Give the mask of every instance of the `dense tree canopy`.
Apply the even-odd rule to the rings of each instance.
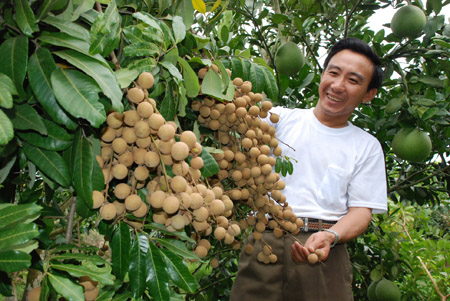
[[[199,108],[208,98],[214,103],[230,103],[239,92],[252,99],[257,94],[274,105],[304,108],[313,107],[317,101],[323,55],[337,40],[348,36],[360,38],[370,44],[382,59],[385,79],[375,98],[355,111],[352,122],[375,136],[385,151],[390,201],[388,215],[375,216],[366,234],[348,245],[354,264],[355,299],[366,300],[368,285],[383,278],[393,280],[401,291],[403,300],[448,299],[450,292],[448,252],[450,248],[449,218],[450,180],[449,154],[450,148],[450,20],[440,12],[450,0],[407,1],[385,0],[319,1],[309,0],[291,1],[115,0],[110,1],[76,0],[9,0],[0,2],[0,292],[6,298],[25,297],[33,288],[40,287],[40,300],[63,298],[78,300],[98,294],[97,300],[153,299],[157,300],[180,299],[212,300],[227,299],[237,266],[240,244],[251,230],[248,218],[252,212],[248,199],[238,201],[233,194],[244,185],[230,175],[221,175],[220,156],[226,143]],[[241,228],[227,244],[209,234],[221,225],[217,214],[211,216],[209,230],[201,230],[191,221],[177,231],[169,224],[156,222],[160,212],[150,200],[151,182],[159,174],[158,187],[165,191],[176,174],[175,166],[164,161],[140,180],[135,171],[126,170],[125,180],[109,179],[102,164],[116,165],[119,155],[102,162],[110,143],[104,139],[114,117],[128,111],[140,111],[130,92],[133,88],[152,104],[152,110],[176,128],[175,143],[183,131],[194,131],[198,144],[189,149],[189,156],[180,159],[190,170],[191,181],[209,188],[220,185],[226,198],[235,201],[226,217]],[[387,25],[376,33],[367,22],[370,17],[388,7],[398,9],[407,5],[417,6],[426,16],[426,27],[417,35],[406,37],[395,36]],[[431,141],[431,150],[424,160],[407,160],[392,148],[395,134],[413,129],[422,132]],[[108,202],[121,201],[114,189],[126,180],[145,205],[145,214],[117,213],[109,220],[99,213]],[[282,74],[275,63],[276,51],[287,41],[298,45],[305,62],[296,75]],[[287,176],[293,168],[289,158],[277,154],[271,140],[256,137],[276,155],[275,171]],[[152,74],[152,84],[143,89],[138,76],[146,71]],[[108,198],[97,208],[92,191],[100,191]],[[209,245],[207,255],[191,252],[201,244]],[[239,141],[244,136],[229,125],[231,139]],[[251,83],[251,95],[247,93],[237,78]],[[256,101],[251,105],[262,108],[249,121],[260,118],[265,110]],[[282,191],[281,183],[273,190]]]

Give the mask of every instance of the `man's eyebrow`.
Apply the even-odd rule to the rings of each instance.
[[[362,74],[355,72],[350,72],[350,74],[358,78],[359,81],[364,82],[365,78]],[[330,64],[327,67],[327,69],[336,69],[340,71],[342,70],[342,68],[336,65]]]

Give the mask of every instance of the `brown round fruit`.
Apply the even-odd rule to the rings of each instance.
[[[141,206],[142,202],[141,198],[138,195],[134,194],[130,194],[125,200],[125,207],[128,211],[132,211],[136,210]]]
[[[105,200],[105,199],[102,192],[94,190],[93,193],[93,209],[97,209],[101,207],[101,206]]]
[[[111,220],[115,218],[116,214],[117,213],[116,208],[112,203],[108,203],[101,207],[100,212],[101,217],[105,220]]]
[[[142,72],[139,76],[137,82],[140,87],[144,89],[148,89],[152,87],[153,87],[154,82],[154,78],[152,74],[149,72]]]

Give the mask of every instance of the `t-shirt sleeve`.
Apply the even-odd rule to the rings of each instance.
[[[348,188],[348,207],[362,207],[371,208],[373,214],[384,213],[387,211],[387,186],[385,166],[385,158],[380,146],[379,145],[377,151],[374,155],[367,157],[365,161],[356,166],[355,172],[354,172]]]

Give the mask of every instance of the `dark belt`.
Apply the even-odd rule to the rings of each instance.
[[[304,217],[305,218],[301,218],[304,222],[304,226],[300,228],[301,232],[307,232],[320,231],[324,229],[328,229],[332,227],[337,222],[335,221],[326,221],[326,220],[310,218]]]

